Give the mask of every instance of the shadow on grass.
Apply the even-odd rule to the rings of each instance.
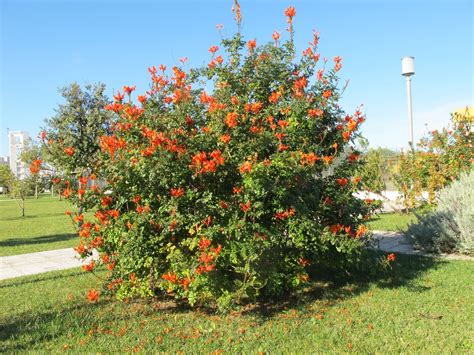
[[[446,261],[427,257],[397,254],[397,258],[391,269],[387,269],[375,265],[369,269],[337,271],[329,269],[318,268],[310,272],[311,279],[316,281],[311,283],[303,290],[286,296],[275,301],[265,300],[251,306],[243,313],[256,313],[266,319],[289,309],[304,310],[308,305],[317,300],[329,301],[333,304],[366,292],[372,287],[394,289],[400,287],[405,287],[411,292],[422,292],[429,291],[429,287],[416,285],[415,280],[429,269],[435,269],[446,263]],[[378,251],[368,251],[368,255],[374,258],[385,258],[386,254]]]
[[[294,317],[289,311],[297,311],[298,316],[306,312],[311,312],[311,304],[316,301],[324,301],[329,306],[333,306],[350,298],[366,292],[373,286],[381,288],[395,289],[399,287],[406,287],[412,292],[419,293],[427,291],[429,287],[419,286],[415,281],[429,269],[437,268],[447,262],[431,258],[416,256],[397,255],[396,261],[391,269],[375,268],[369,271],[365,270],[351,270],[343,272],[319,269],[314,271],[312,276],[314,281],[310,283],[302,290],[277,299],[267,299],[251,304],[244,305],[238,315],[242,317],[253,316],[258,323],[263,323],[271,321],[272,317]],[[200,307],[195,311],[188,306],[168,300],[135,301],[128,304],[107,300],[102,300],[97,304],[89,304],[82,302],[67,306],[50,306],[47,310],[36,313],[29,311],[9,319],[0,326],[0,351],[7,352],[14,352],[27,350],[33,348],[37,345],[71,333],[86,335],[99,314],[108,319],[101,319],[102,323],[109,321],[113,322],[118,321],[133,323],[134,318],[145,317],[159,314],[163,315],[190,314],[194,312],[204,316],[211,316],[216,314],[215,309]],[[384,257],[384,253],[370,252],[373,257]]]
[[[0,280],[7,284],[0,284],[0,289],[7,288],[15,287],[19,287],[23,285],[31,284],[39,282],[49,281],[50,280],[61,279],[65,277],[65,275],[50,274],[49,276],[41,275],[41,279],[36,279],[34,278],[30,279],[26,279],[23,277],[16,278],[18,279],[14,281],[8,279],[2,280]],[[84,275],[84,271],[82,270],[78,270],[75,272],[70,272],[68,276],[66,277],[73,276],[80,276]]]
[[[72,239],[77,238],[77,234],[72,233],[68,234],[48,235],[44,236],[29,238],[12,238],[0,241],[0,247],[12,247],[26,245],[33,245],[50,243],[62,241],[67,241]]]

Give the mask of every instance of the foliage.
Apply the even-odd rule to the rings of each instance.
[[[471,170],[474,159],[472,119],[467,112],[452,114],[450,127],[444,128],[440,131],[432,131],[418,143],[419,150],[415,152],[402,153],[392,168],[393,179],[399,190],[403,195],[403,203],[408,210],[420,204],[423,190],[428,192],[428,203],[435,205],[437,194],[440,190],[459,177],[462,172]]]
[[[61,88],[60,93],[66,101],[56,109],[56,115],[46,121],[46,127],[41,133],[44,152],[44,160],[50,164],[51,178],[52,183],[60,184],[59,189],[67,193],[71,186],[77,189],[78,179],[85,175],[93,174],[96,169],[97,155],[100,149],[99,137],[110,132],[110,123],[111,115],[104,107],[110,102],[104,93],[105,85],[101,83],[93,85],[88,84],[82,89],[76,82],[67,87]],[[71,196],[82,212],[82,200]]]
[[[418,216],[418,221],[410,225],[405,235],[410,240],[417,246],[429,251],[448,253],[454,252],[470,254],[474,254],[474,170],[469,173],[465,173],[461,174],[460,179],[443,189],[440,193],[436,210],[424,216]]]
[[[0,187],[8,187],[10,183],[10,181],[13,177],[13,174],[8,165],[0,164]]]
[[[32,195],[34,190],[35,182],[30,176],[24,179],[20,179],[14,176],[8,181],[8,189],[10,197],[16,201],[21,211],[22,217],[25,217],[25,201],[28,196]]]
[[[386,176],[387,168],[383,160],[382,153],[382,148],[376,149],[370,149],[362,154],[363,164],[362,163],[357,171],[358,175],[362,178],[361,183],[361,187],[366,190],[373,192],[380,193],[386,189],[386,185],[384,179],[384,174]]]
[[[81,241],[76,250],[86,257],[94,248],[100,251],[101,260],[84,268],[89,271],[102,262],[111,270],[107,288],[121,298],[169,294],[192,305],[207,303],[224,308],[263,296],[273,296],[305,284],[308,280],[307,267],[314,262],[342,267],[359,259],[369,234],[362,222],[371,213],[371,205],[352,196],[361,179],[353,173],[360,164],[354,142],[359,136],[358,130],[365,117],[358,110],[352,115],[345,114],[338,104],[341,93],[337,73],[342,66],[340,57],[335,57],[332,69],[316,68],[320,56],[316,52],[319,36],[315,32],[313,41],[298,60],[294,51],[292,23],[295,9],[289,8],[287,12],[291,40],[280,44],[280,33],[273,33],[274,42],[258,47],[255,40],[245,41],[240,33],[221,42],[226,54],[218,55],[218,46],[211,46],[211,62],[205,67],[184,72],[184,67],[173,67],[169,76],[164,66],[148,68],[152,78],[151,91],[138,96],[139,106],[130,100],[135,87],[125,86],[123,92],[114,94],[115,102],[106,108],[115,113],[111,134],[100,137],[101,150],[93,169],[107,185],[88,189],[85,175],[75,190],[73,185],[67,192],[89,207],[97,209],[95,222],[85,222],[80,232]],[[89,297],[94,300],[98,294],[94,289]],[[74,217],[82,222],[82,214]]]

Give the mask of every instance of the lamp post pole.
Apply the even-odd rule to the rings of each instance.
[[[402,58],[402,75],[406,77],[407,97],[407,102],[409,126],[409,147],[413,153],[414,151],[413,123],[412,101],[411,88],[411,76],[414,75],[414,57],[407,56]]]
[[[410,76],[406,76],[407,97],[408,112],[409,128],[409,145],[413,153],[414,149],[413,130],[413,118],[412,105],[411,84],[411,78]]]

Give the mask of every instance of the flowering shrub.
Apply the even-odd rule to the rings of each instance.
[[[114,96],[115,101],[106,107],[115,114],[111,133],[100,138],[101,151],[97,164],[97,174],[107,185],[91,192],[83,185],[90,207],[96,209],[95,221],[84,221],[80,231],[80,243],[76,250],[86,257],[96,248],[100,254],[100,260],[84,267],[87,271],[103,263],[111,271],[105,288],[121,298],[167,293],[190,304],[209,302],[225,307],[263,295],[276,295],[308,281],[308,265],[319,263],[342,265],[357,258],[368,236],[367,228],[361,223],[371,210],[370,206],[352,196],[361,179],[352,175],[358,164],[359,153],[353,145],[364,117],[359,111],[347,116],[338,105],[340,94],[337,74],[343,62],[338,56],[332,62],[321,60],[317,48],[319,37],[316,32],[309,46],[297,60],[293,42],[293,19],[296,10],[290,7],[286,12],[291,40],[281,43],[280,33],[274,32],[272,43],[257,47],[256,40],[245,41],[240,33],[222,41],[222,48],[210,46],[210,62],[206,67],[187,71],[182,67],[167,68],[163,66],[149,68],[152,83],[150,91],[138,96],[139,105],[131,101],[135,87],[126,86]],[[234,8],[239,29],[241,18],[240,9],[237,2]],[[98,296],[94,291],[91,297],[95,301]]]
[[[436,204],[438,192],[443,188],[459,177],[462,173],[471,169],[474,161],[474,154],[472,134],[472,118],[467,110],[466,113],[457,113],[452,116],[450,128],[444,128],[440,131],[436,130],[431,132],[418,143],[419,150],[413,153],[402,154],[398,157],[398,161],[392,166],[392,178],[403,196],[403,203],[408,210],[420,204],[420,199],[423,191],[428,191],[428,204]]]

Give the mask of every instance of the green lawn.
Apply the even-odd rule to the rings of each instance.
[[[411,212],[407,214],[393,213],[382,213],[375,216],[370,219],[367,225],[371,230],[386,231],[403,231],[407,230],[407,227],[410,222],[416,222],[416,218],[415,213]]]
[[[36,276],[0,281],[0,352],[37,351],[58,351],[66,350],[83,353],[139,351],[150,352],[163,351],[174,353],[178,351],[197,352],[219,351],[253,353],[257,352],[300,353],[328,352],[391,353],[470,353],[474,352],[474,324],[471,319],[474,312],[474,261],[444,261],[426,258],[399,255],[391,271],[369,279],[355,276],[350,280],[327,279],[311,284],[306,291],[293,297],[292,301],[246,308],[244,312],[221,315],[203,310],[192,311],[169,302],[154,302],[132,301],[127,304],[102,298],[98,304],[86,303],[85,298],[86,288],[98,282],[94,275],[83,273],[77,269],[60,272],[53,272]]]
[[[70,247],[77,244],[77,237],[74,233],[74,228],[69,218],[65,213],[66,210],[75,210],[67,201],[59,201],[57,197],[53,197],[43,195],[38,199],[31,198],[26,200],[25,217],[21,217],[21,211],[17,203],[11,200],[0,200],[0,256],[12,255],[63,248]]]

